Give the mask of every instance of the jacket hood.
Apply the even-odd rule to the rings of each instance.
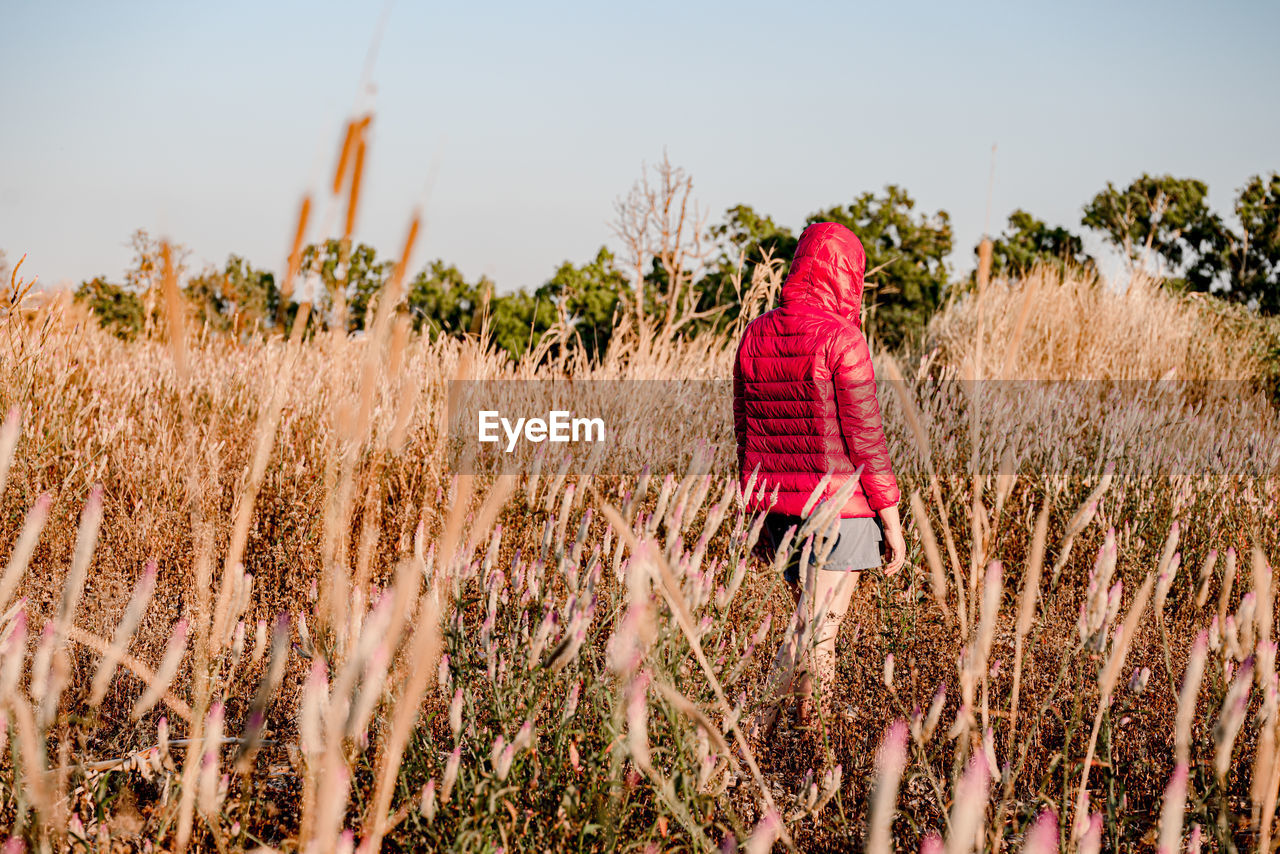
[[[859,326],[866,259],[864,248],[856,235],[843,225],[831,221],[808,225],[800,237],[789,274],[782,287],[780,303],[784,306],[811,306],[842,316]]]

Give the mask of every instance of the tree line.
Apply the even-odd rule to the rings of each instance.
[[[613,228],[622,247],[618,255],[605,246],[584,263],[564,262],[543,285],[499,295],[487,276],[469,282],[454,265],[435,259],[408,281],[403,306],[414,328],[432,337],[478,332],[482,324],[497,347],[519,358],[555,327],[590,359],[601,356],[618,330],[634,324],[643,339],[731,328],[743,310],[744,287],[760,264],[785,273],[798,240],[798,232],[745,204],[729,208],[718,223],[708,224],[698,213],[689,176],[663,158],[617,203]],[[1080,223],[1118,251],[1132,270],[1143,269],[1173,290],[1206,292],[1265,314],[1280,313],[1280,173],[1250,178],[1235,196],[1232,222],[1208,206],[1206,183],[1192,178],[1142,175],[1123,188],[1109,183],[1084,206]],[[175,246],[174,257],[191,314],[211,331],[240,337],[289,328],[302,298],[311,302],[310,329],[335,325],[340,295],[347,329],[357,334],[369,321],[377,296],[395,266],[370,246],[331,240],[304,248],[300,266],[309,287],[285,300],[272,274],[233,254],[221,265],[187,275],[188,253]],[[889,185],[880,193],[861,193],[850,202],[814,212],[804,222],[839,221],[860,236],[866,250],[868,327],[886,347],[918,340],[929,318],[949,296],[971,286],[975,278],[953,280],[945,260],[953,248],[952,225],[946,210],[922,211],[904,187]],[[125,339],[150,334],[157,318],[160,244],[143,230],[133,234],[134,260],[121,283],[100,276],[81,284],[76,293],[103,326]],[[1097,269],[1080,234],[1018,209],[984,250],[992,277],[1016,277],[1039,265]]]

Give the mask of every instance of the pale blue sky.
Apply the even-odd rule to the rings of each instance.
[[[966,270],[982,228],[991,144],[999,143],[992,218],[995,231],[1015,206],[1078,230],[1081,205],[1108,180],[1126,182],[1144,170],[1196,176],[1209,182],[1212,201],[1223,211],[1247,176],[1280,168],[1280,3],[960,3],[934,2],[826,3],[423,3],[401,0],[393,5],[373,76],[377,114],[358,237],[394,255],[411,209],[437,165],[418,262],[441,256],[473,277],[486,272],[504,289],[542,283],[562,260],[586,261],[609,236],[613,201],[664,148],[695,177],[695,193],[714,222],[730,204],[747,203],[795,228],[810,213],[894,181],[905,186],[927,210],[948,209],[956,229],[955,269]],[[196,263],[221,263],[232,250],[277,270],[286,252],[300,195],[331,165],[343,118],[351,107],[382,5],[347,2],[0,2],[5,38],[0,54],[0,248],[49,285],[124,272],[129,234],[140,226],[190,245]]]

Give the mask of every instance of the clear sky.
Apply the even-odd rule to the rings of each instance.
[[[999,143],[991,220],[995,231],[1015,206],[1078,230],[1081,205],[1109,180],[1126,183],[1144,171],[1199,177],[1209,183],[1212,203],[1224,212],[1248,175],[1280,169],[1280,3],[1270,0],[1214,3],[799,3],[417,2],[400,0],[392,6],[374,70],[376,116],[358,237],[392,256],[434,170],[419,263],[442,256],[472,277],[488,273],[502,290],[544,282],[562,260],[586,261],[607,240],[613,202],[664,149],[694,176],[696,195],[714,222],[731,204],[746,203],[796,228],[808,214],[893,182],[904,185],[926,210],[947,209],[955,225],[954,269],[967,270],[983,224],[991,144]],[[129,262],[128,235],[140,226],[188,245],[198,266],[236,252],[276,270],[286,254],[300,197],[331,166],[343,119],[352,107],[382,4],[345,2],[0,2],[5,35],[0,62],[0,249],[49,286],[102,274],[118,280]]]

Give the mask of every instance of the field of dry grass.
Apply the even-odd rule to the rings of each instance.
[[[934,320],[927,355],[878,356],[887,433],[908,507],[909,568],[893,579],[866,575],[841,635],[837,701],[815,727],[785,719],[771,744],[746,743],[738,721],[761,701],[762,678],[792,608],[778,569],[751,556],[761,519],[747,512],[728,454],[668,442],[671,432],[730,442],[728,375],[735,342],[718,336],[612,351],[603,365],[506,363],[476,340],[427,342],[388,319],[360,341],[323,333],[304,343],[276,338],[237,345],[183,331],[125,345],[57,301],[0,320],[0,403],[7,411],[0,447],[0,829],[35,849],[362,850],[928,850],[1271,850],[1280,777],[1273,571],[1280,428],[1253,382],[1261,370],[1247,338],[1201,305],[1136,281],[1123,296],[1089,281],[1040,272],[963,297]],[[444,428],[450,379],[567,379],[631,385],[646,430],[649,473],[530,472],[493,478],[449,471]],[[642,379],[686,380],[709,399],[671,413],[646,410]],[[817,518],[794,547],[819,549],[825,528]]]

